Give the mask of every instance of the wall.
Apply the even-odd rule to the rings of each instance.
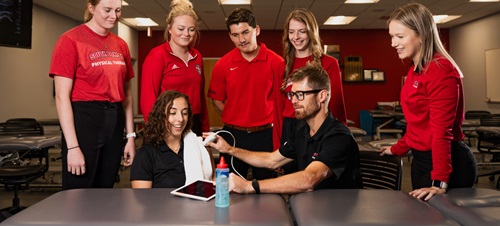
[[[465,106],[466,110],[487,110],[493,113],[500,113],[500,103],[486,103],[486,87],[485,50],[500,48],[500,17],[500,13],[499,13],[451,29],[450,34],[451,49],[450,53],[461,69],[464,75],[463,81],[464,85],[465,101]]]
[[[131,79],[131,88],[133,99],[133,105],[134,113],[138,113],[138,78],[137,80],[138,74],[137,60],[138,58],[138,32],[134,29],[124,24],[119,22],[115,28],[118,28],[117,34],[127,43],[130,51],[132,62],[134,69],[135,78]]]
[[[48,75],[53,48],[60,34],[82,23],[35,5],[33,6],[32,39],[32,49],[23,49],[0,46],[0,106],[2,106],[2,110],[0,110],[0,121],[4,121],[10,118],[28,117],[40,119],[57,118],[57,113],[53,93],[53,81]],[[137,35],[137,31],[123,24],[118,24],[113,31],[123,38],[128,44],[131,51],[132,58],[138,59]],[[134,102],[137,102],[137,79],[132,79]],[[135,66],[136,77],[137,75],[137,66]]]
[[[345,101],[348,119],[354,120],[359,127],[359,110],[372,109],[376,106],[377,102],[398,101],[401,85],[401,77],[405,75],[410,65],[408,61],[401,61],[398,57],[395,49],[390,46],[390,37],[387,30],[383,29],[377,30],[322,30],[320,34],[322,38],[323,44],[332,44],[340,45],[341,56],[342,58],[349,55],[361,55],[364,68],[376,68],[385,72],[385,82],[344,82],[343,84]],[[230,41],[227,31],[202,31],[200,41],[195,47],[199,50],[204,57],[221,57],[230,50],[234,48],[234,44]],[[144,59],[151,48],[163,42],[163,32],[157,31],[153,32],[153,37],[148,38],[145,31],[139,33],[139,67],[141,70]],[[267,47],[282,55],[282,48],[281,41],[282,31],[271,31],[265,30],[260,33],[257,41],[265,43]],[[449,33],[448,29],[443,29],[441,35],[446,47],[448,47]]]
[[[10,118],[29,117],[33,117],[41,119],[50,118],[56,118],[57,114],[53,94],[53,81],[48,75],[52,51],[54,45],[60,35],[64,32],[79,24],[79,22],[69,19],[40,7],[33,5],[32,33],[32,49],[23,49],[8,47],[0,47],[0,105],[2,109],[0,112],[0,121],[4,121]]]

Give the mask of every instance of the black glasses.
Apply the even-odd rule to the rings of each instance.
[[[286,94],[288,99],[291,101],[293,98],[294,95],[297,99],[298,100],[304,100],[305,94],[312,93],[317,93],[323,90],[321,89],[317,89],[315,90],[303,91],[289,92]]]

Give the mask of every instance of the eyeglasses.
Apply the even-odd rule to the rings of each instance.
[[[318,93],[323,90],[321,89],[317,89],[315,90],[303,91],[289,92],[286,94],[289,101],[290,99],[290,102],[293,98],[294,95],[297,99],[298,100],[304,100],[305,94],[312,93]]]

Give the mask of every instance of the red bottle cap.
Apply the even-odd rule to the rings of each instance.
[[[228,168],[228,165],[226,164],[223,156],[220,156],[220,161],[218,165],[217,163],[217,168]]]

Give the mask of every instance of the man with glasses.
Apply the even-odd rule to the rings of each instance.
[[[263,152],[253,152],[230,146],[223,138],[219,137],[208,145],[217,149],[222,153],[226,153],[242,160],[253,166],[274,169],[283,165],[295,159],[298,165],[299,171],[273,179],[246,181],[233,174],[230,175],[230,190],[239,193],[285,193],[289,194],[324,189],[345,188],[362,188],[359,161],[359,149],[349,129],[342,123],[336,120],[328,111],[328,105],[330,97],[330,83],[328,75],[322,67],[308,64],[304,67],[295,71],[291,76],[292,90],[287,95],[288,99],[293,103],[296,117],[299,121],[287,142],[276,151],[271,153]]]

